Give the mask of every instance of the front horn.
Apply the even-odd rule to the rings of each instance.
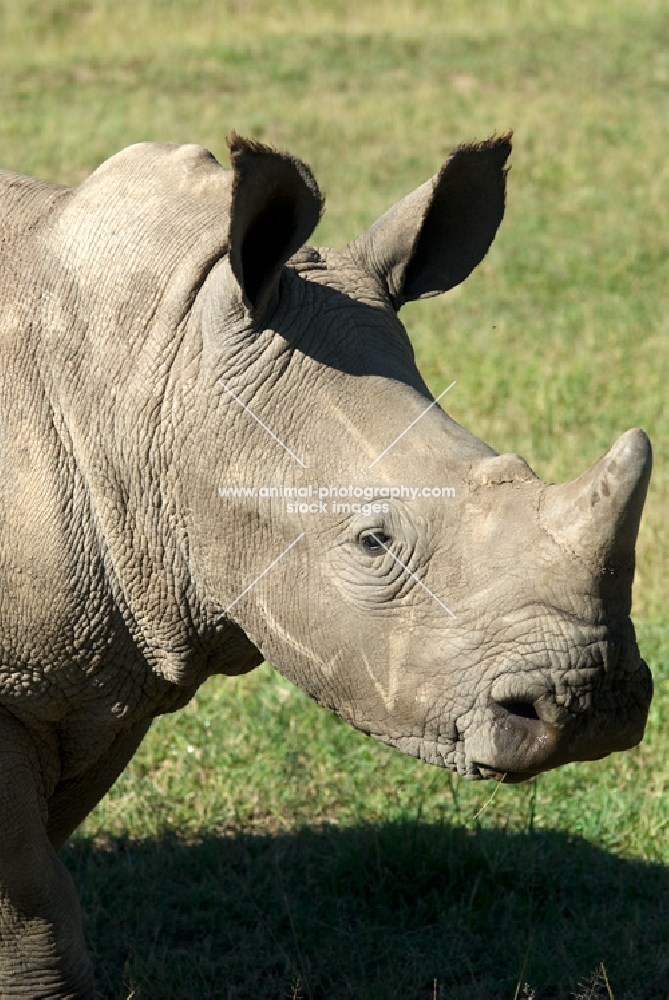
[[[605,455],[580,477],[567,483],[547,487],[540,517],[542,525],[559,544],[599,569],[634,571],[635,545],[652,467],[652,452],[650,440],[643,430],[637,428],[626,431]]]

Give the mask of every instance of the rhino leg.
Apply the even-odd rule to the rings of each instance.
[[[84,942],[79,904],[73,882],[50,842],[46,830],[46,806],[35,748],[25,728],[9,714],[0,710],[0,997],[4,1000],[92,1000],[94,993],[92,969]]]
[[[48,804],[47,834],[52,845],[58,849],[107,792],[126,766],[139,746],[151,723],[150,718],[118,734],[109,748],[94,766],[70,781],[59,782]]]

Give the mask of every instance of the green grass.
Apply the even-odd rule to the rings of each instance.
[[[603,960],[617,999],[661,1000],[669,974],[669,775],[666,748],[669,707],[669,627],[645,627],[640,637],[655,674],[657,689],[645,742],[634,751],[594,763],[571,765],[518,787],[467,782],[403,756],[353,731],[267,667],[234,681],[219,678],[208,682],[184,712],[157,720],[131,766],[65,849],[65,858],[82,890],[88,940],[93,943],[104,997],[118,997],[122,986],[147,1000],[165,997],[268,998],[287,996],[299,979],[304,998],[431,998],[435,977],[443,998],[513,998],[517,984],[531,983],[540,998],[568,998]]]
[[[354,731],[334,715],[312,704],[300,691],[266,665],[240,679],[212,678],[180,714],[157,719],[133,762],[101,806],[85,821],[84,832],[97,840],[130,831],[140,838],[163,832],[195,840],[204,829],[227,834],[234,830],[288,832],[310,822],[350,826],[399,822],[408,817],[432,823],[446,820],[470,827],[504,827],[519,833],[527,828],[529,803],[532,799],[533,826],[582,835],[609,849],[669,865],[669,769],[666,757],[666,732],[669,722],[669,626],[641,629],[640,641],[655,675],[656,693],[644,742],[632,752],[614,755],[608,761],[573,764],[542,776],[535,784],[499,787],[490,805],[484,806],[496,786],[488,782],[468,782],[419,762]]]
[[[63,852],[81,890],[102,997],[175,998],[433,998],[473,998],[556,997],[608,995],[591,977],[603,961],[616,999],[666,1000],[669,977],[668,761],[669,652],[668,595],[669,377],[667,193],[669,189],[669,18],[662,0],[563,0],[452,0],[273,2],[269,0],[117,0],[1,0],[0,5],[0,165],[73,184],[122,146],[143,139],[202,142],[226,162],[225,135],[232,128],[291,150],[310,162],[329,200],[316,240],[339,246],[434,171],[455,143],[512,127],[515,131],[507,215],[491,253],[462,289],[403,311],[421,369],[435,394],[457,379],[448,399],[451,414],[499,450],[520,452],[543,478],[558,480],[580,474],[628,427],[642,425],[654,441],[656,465],[639,544],[634,606],[642,650],[653,667],[657,686],[647,738],[637,750],[602,762],[567,767],[518,788],[466,783],[371,742],[316,707],[266,666],[240,681],[212,680],[182,713],[157,722],[131,766]]]

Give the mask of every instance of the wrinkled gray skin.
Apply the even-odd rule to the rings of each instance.
[[[635,540],[650,470],[650,446],[642,430],[628,431],[587,474],[563,486],[544,485],[516,455],[499,455],[434,406],[372,468],[367,468],[431,402],[396,311],[406,301],[444,291],[462,281],[486,253],[503,215],[508,136],[456,150],[441,170],[341,252],[305,247],[323,206],[311,173],[298,160],[232,137],[232,173],[199,146],[137,145],[115,155],[75,190],[5,174],[0,176],[2,290],[0,537],[2,663],[0,667],[0,998],[89,998],[94,993],[75,891],[55,851],[101,797],[134,753],[153,717],[180,708],[211,673],[242,674],[266,658],[311,696],[375,738],[470,778],[520,780],[570,760],[592,759],[633,746],[642,736],[651,694],[651,678],[638,652],[629,616]],[[221,498],[220,485],[311,485],[452,485],[453,499],[392,500],[386,513],[290,515],[282,501]],[[252,417],[249,408],[307,467],[302,466]],[[303,536],[240,599],[240,595],[304,531]]]

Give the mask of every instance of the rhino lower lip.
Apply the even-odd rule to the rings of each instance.
[[[481,778],[488,779],[492,779],[504,783],[519,783],[530,780],[532,778],[537,776],[538,771],[522,772],[505,772],[483,766],[479,766],[479,774]]]
[[[503,709],[504,714],[496,718],[483,738],[486,744],[486,752],[478,754],[476,744],[470,748],[479,770],[484,769],[509,775],[521,773],[531,775],[551,766],[559,751],[561,731],[554,726],[542,721],[538,717],[533,718]]]

